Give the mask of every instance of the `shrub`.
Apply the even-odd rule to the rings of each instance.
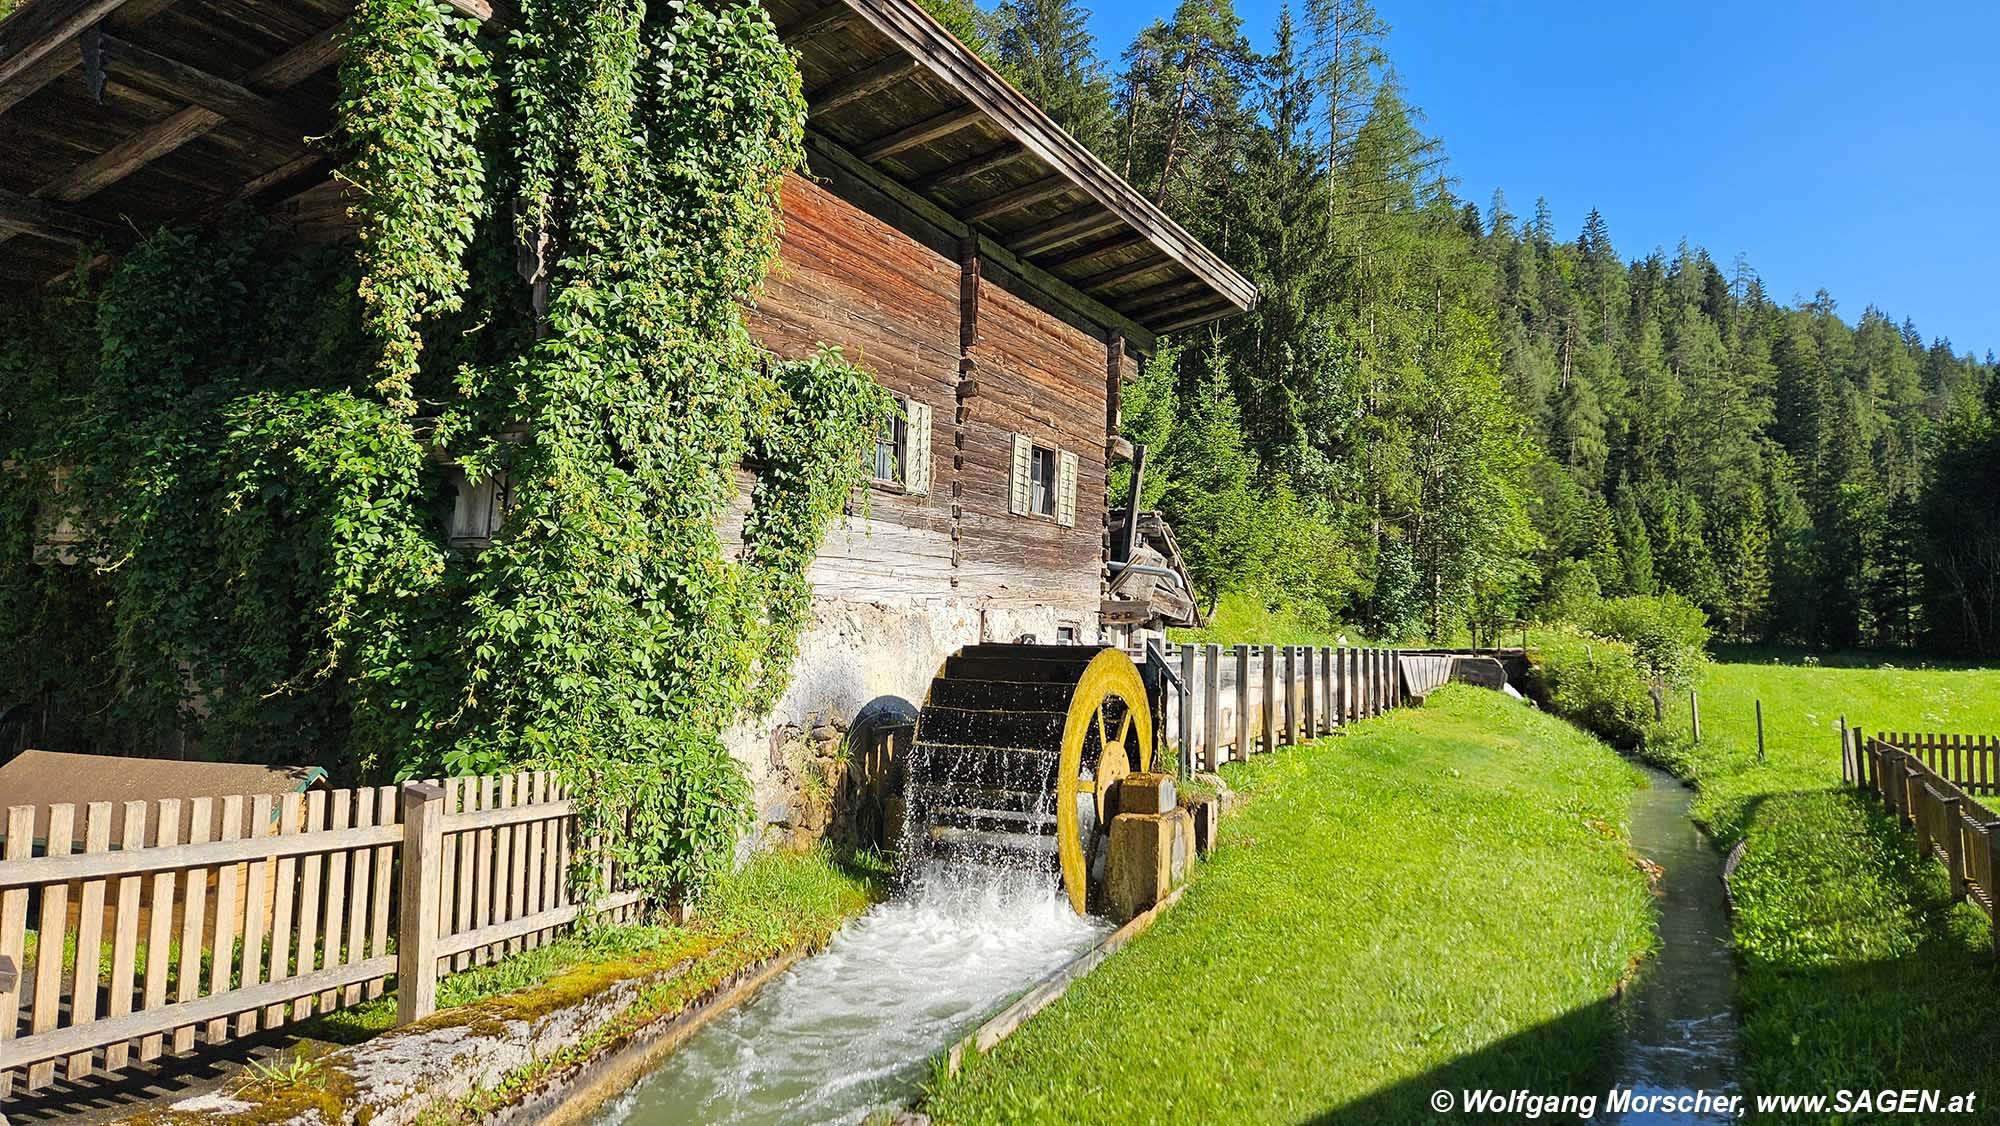
[[[1542,640],[1532,653],[1529,691],[1540,704],[1616,745],[1635,748],[1644,742],[1653,722],[1653,706],[1646,672],[1630,643],[1594,636],[1570,626],[1557,626],[1536,634]]]

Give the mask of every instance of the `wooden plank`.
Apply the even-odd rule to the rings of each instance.
[[[511,828],[509,878],[507,892],[509,920],[519,918],[526,914],[526,878],[529,861],[527,850],[527,823],[518,823]],[[515,806],[526,806],[528,802],[528,774],[521,772],[512,776],[511,798]],[[510,955],[521,951],[523,945],[520,938],[509,940],[506,950]]]
[[[1318,699],[1315,652],[1311,646],[1301,646],[1300,650],[1302,685],[1301,736],[1303,740],[1311,740],[1317,736],[1318,708]]]
[[[294,991],[308,992],[339,988],[350,982],[394,972],[396,962],[392,956],[323,970],[314,974],[199,999],[184,1007],[177,1005],[158,1011],[142,1011],[92,1025],[66,1027],[45,1035],[0,1042],[0,1069],[29,1065],[46,1066],[45,1061],[66,1053],[87,1051],[110,1040],[127,1040],[161,1032],[181,1021],[226,1022],[227,1018],[246,1006],[253,1010],[292,999]]]
[[[970,126],[984,119],[984,112],[973,106],[968,105],[945,110],[923,121],[899,130],[860,147],[856,154],[863,160],[870,163],[895,156]]]
[[[537,915],[524,917],[440,940],[437,956],[443,958],[481,947],[490,947],[538,930],[547,930],[567,925],[587,910],[606,915],[632,910],[642,902],[645,893],[635,888],[603,895],[595,904],[588,906],[574,903],[550,908]]]
[[[384,844],[376,846],[373,859],[373,883],[371,891],[369,918],[370,950],[374,958],[381,958],[389,953],[392,870],[394,855],[400,846]],[[397,785],[380,786],[375,792],[377,804],[377,824],[382,826],[397,825],[400,808],[400,794]],[[366,982],[365,993],[370,1000],[382,996],[386,988],[386,975]]]
[[[831,4],[794,22],[779,30],[780,39],[786,46],[795,48],[818,36],[837,29],[849,26],[858,19],[858,14],[842,0],[835,0]]]
[[[81,247],[96,244],[121,245],[129,240],[130,230],[97,220],[11,190],[0,189],[0,229],[34,236],[63,244]]]
[[[493,830],[482,828],[474,834],[474,844],[476,858],[473,909],[473,930],[483,929],[492,917],[494,877]],[[489,809],[497,807],[498,782],[492,775],[477,778],[481,809]],[[484,964],[489,960],[490,951],[476,948],[473,952],[473,963]]]
[[[440,882],[439,893],[440,913],[436,928],[441,937],[455,932],[457,895],[458,835],[443,831],[441,823],[440,832],[439,874]],[[447,817],[458,812],[462,794],[461,779],[445,778],[439,782],[444,791],[444,799],[440,817]],[[439,967],[439,972],[449,972],[451,966]],[[405,823],[406,844],[408,827]]]
[[[474,864],[474,835],[462,832],[452,834],[456,847],[457,876],[455,884],[456,904],[454,915],[454,924],[446,933],[453,934],[463,933],[473,928],[473,897],[475,893]],[[461,809],[468,812],[476,807],[478,798],[475,779],[453,779],[454,785],[458,788]],[[462,952],[453,956],[452,967],[455,971],[466,969],[470,964],[470,956]]]
[[[21,1001],[21,987],[29,971],[25,955],[26,924],[29,894],[26,888],[0,892],[0,959],[11,961],[17,972],[14,980],[0,983],[0,1048],[17,1034]],[[10,863],[32,855],[36,806],[22,805],[8,808],[4,859]],[[13,1075],[5,1069],[0,1069],[0,1099],[12,1094]]]
[[[275,861],[275,883],[268,960],[264,978],[268,981],[279,981],[292,975],[292,961],[295,920],[294,914],[297,904],[298,860],[288,855]],[[279,835],[289,837],[298,835],[305,825],[304,794],[291,793],[279,796]],[[266,1009],[262,1024],[267,1030],[283,1024],[288,1005],[274,1005]]]
[[[238,988],[247,989],[263,982],[264,945],[270,922],[269,907],[270,883],[274,873],[275,860],[265,859],[247,864],[244,896],[244,922]],[[254,795],[247,835],[251,839],[266,837],[272,833],[273,795]],[[258,1031],[258,1013],[247,1009],[236,1016],[235,1035],[240,1038]],[[225,952],[217,951],[217,958],[227,957]]]
[[[526,851],[527,863],[524,867],[526,888],[523,904],[523,915],[538,915],[545,907],[542,894],[541,868],[546,846],[544,836],[547,823],[539,819],[528,823],[526,829],[527,842]],[[526,804],[532,809],[545,803],[546,774],[540,770],[529,774],[529,794]],[[541,945],[543,935],[537,932],[524,937],[524,947],[531,948]]]
[[[1203,648],[1204,679],[1203,684],[1204,701],[1203,706],[1205,764],[1208,771],[1215,771],[1222,760],[1221,745],[1221,645],[1209,642]]]
[[[342,849],[326,853],[327,876],[325,912],[322,922],[320,943],[323,967],[335,967],[359,959],[344,947],[345,910],[350,892],[348,867],[350,853]],[[354,791],[343,789],[330,792],[328,799],[329,833],[337,833],[351,824]],[[336,993],[327,990],[317,997],[317,1012],[323,1014],[332,1010],[338,1001]]]
[[[1251,732],[1250,715],[1251,711],[1252,673],[1250,645],[1239,643],[1234,648],[1236,671],[1236,738],[1231,757],[1233,761],[1247,761],[1251,752]]]
[[[9,86],[25,76],[42,59],[59,51],[73,48],[72,41],[86,29],[108,17],[122,6],[125,0],[38,0],[24,6],[0,26],[6,40],[0,43],[0,87]]]
[[[301,863],[297,929],[296,974],[310,974],[319,968],[320,913],[325,861],[323,853],[306,853]],[[308,835],[323,834],[326,824],[326,791],[315,790],[305,795],[303,832]],[[292,1020],[302,1020],[311,1014],[311,997],[301,996],[292,1003]]]
[[[207,892],[211,869],[196,867],[186,871],[175,994],[175,1012],[180,1013],[199,996],[202,952],[206,944]],[[214,806],[212,797],[199,797],[190,801],[186,838],[191,844],[209,841],[214,829]],[[176,1055],[194,1050],[196,1029],[191,1020],[173,1026],[172,1049]]]
[[[1199,729],[1197,725],[1196,696],[1197,674],[1197,648],[1193,645],[1179,646],[1180,681],[1177,693],[1180,712],[1181,758],[1189,773],[1199,768]]]
[[[66,884],[53,884],[41,890],[41,913],[37,933],[36,980],[30,1026],[30,1036],[44,1035],[56,1028],[62,1005],[62,987],[63,951],[67,941],[68,889]],[[66,855],[73,846],[75,806],[65,803],[51,804],[44,838],[47,855]],[[25,1084],[27,1090],[33,1091],[48,1085],[54,1078],[54,1063],[50,1061],[38,1063],[29,1069]]]
[[[1275,752],[1277,747],[1278,731],[1277,681],[1278,675],[1277,646],[1267,643],[1262,648],[1262,706],[1260,719],[1261,739],[1261,749],[1267,753]]]
[[[152,1011],[165,1006],[169,976],[173,962],[172,931],[177,873],[171,869],[154,873],[151,882],[142,1009]],[[182,803],[181,799],[159,799],[153,839],[154,847],[176,845],[180,839]],[[142,1062],[157,1059],[165,1048],[162,1034],[155,1033],[142,1040],[138,1055]]]
[[[807,95],[812,114],[829,114],[899,83],[917,72],[920,65],[915,58],[899,53],[837,80]]]
[[[1031,182],[961,209],[958,216],[964,222],[970,224],[986,221],[1019,209],[1049,200],[1076,190],[1076,185],[1063,175],[1052,175]]]
[[[542,910],[552,909],[562,904],[557,862],[564,820],[552,820],[546,823],[542,854],[541,895],[539,902]],[[561,797],[559,781],[553,773],[545,774],[544,793],[550,804],[554,804]],[[545,930],[542,935],[545,942],[555,938],[554,930]]]
[[[913,182],[913,188],[921,192],[930,193],[957,185],[1016,163],[1030,155],[1017,142],[1007,141],[997,148],[939,170]]]
[[[150,874],[162,867],[238,864],[347,849],[390,846],[400,840],[400,829],[392,825],[370,826],[312,836],[245,838],[177,846],[172,853],[161,850],[128,851],[36,858],[0,870],[0,888]]]
[[[357,847],[349,853],[349,881],[345,941],[345,963],[365,962],[371,885],[373,853],[371,849]],[[353,794],[353,820],[357,827],[373,827],[375,815],[374,790],[367,788],[356,788]],[[341,993],[340,1004],[350,1006],[359,1003],[363,997],[363,987],[357,982],[345,986]]]
[[[246,87],[111,35],[103,36],[108,69],[148,89],[203,108],[294,148],[304,148],[306,138],[325,132],[326,120],[301,115]]]
[[[115,1018],[133,1011],[141,904],[144,882],[138,875],[120,878],[115,887],[113,950],[105,1012],[108,1017]],[[144,848],[146,840],[147,802],[141,800],[124,802],[120,841],[124,849]],[[106,1046],[104,1070],[110,1072],[122,1070],[130,1061],[130,1044],[120,1041]]]
[[[81,893],[70,995],[70,1025],[92,1023],[98,1017],[99,989],[99,972],[102,961],[102,937],[107,881],[101,879],[84,882]],[[113,808],[109,802],[94,802],[87,805],[85,852],[100,853],[109,851]],[[70,1055],[65,1064],[64,1077],[71,1082],[90,1076],[92,1070],[92,1052],[84,1051]]]

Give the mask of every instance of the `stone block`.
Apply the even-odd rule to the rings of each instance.
[[[1115,920],[1128,920],[1158,903],[1186,878],[1193,853],[1192,816],[1185,810],[1176,808],[1162,814],[1121,813],[1112,820],[1106,876],[1106,906]]]
[[[1190,810],[1192,817],[1192,831],[1197,854],[1204,858],[1211,854],[1215,847],[1219,832],[1221,802],[1215,798],[1207,798],[1193,804]]]
[[[1176,807],[1177,797],[1173,775],[1161,773],[1131,773],[1118,783],[1117,812],[1150,815],[1164,814]]]

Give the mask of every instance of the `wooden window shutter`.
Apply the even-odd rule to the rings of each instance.
[[[1013,438],[1012,457],[1012,469],[1010,483],[1010,512],[1015,515],[1030,515],[1032,488],[1032,442],[1025,435],[1015,434]]]
[[[1062,527],[1073,527],[1076,522],[1078,460],[1074,451],[1058,451],[1056,521]]]
[[[907,404],[907,450],[904,468],[905,490],[911,495],[929,495],[932,473],[931,437],[932,407],[911,399]]]

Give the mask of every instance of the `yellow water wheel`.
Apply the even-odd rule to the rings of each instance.
[[[1101,878],[1109,816],[1106,800],[1119,778],[1151,768],[1154,728],[1145,685],[1135,664],[1116,648],[1083,646],[979,645],[964,648],[947,660],[930,685],[905,773],[906,849],[920,857],[944,857],[953,862],[1037,869],[1059,878],[1074,910],[1084,913]]]

